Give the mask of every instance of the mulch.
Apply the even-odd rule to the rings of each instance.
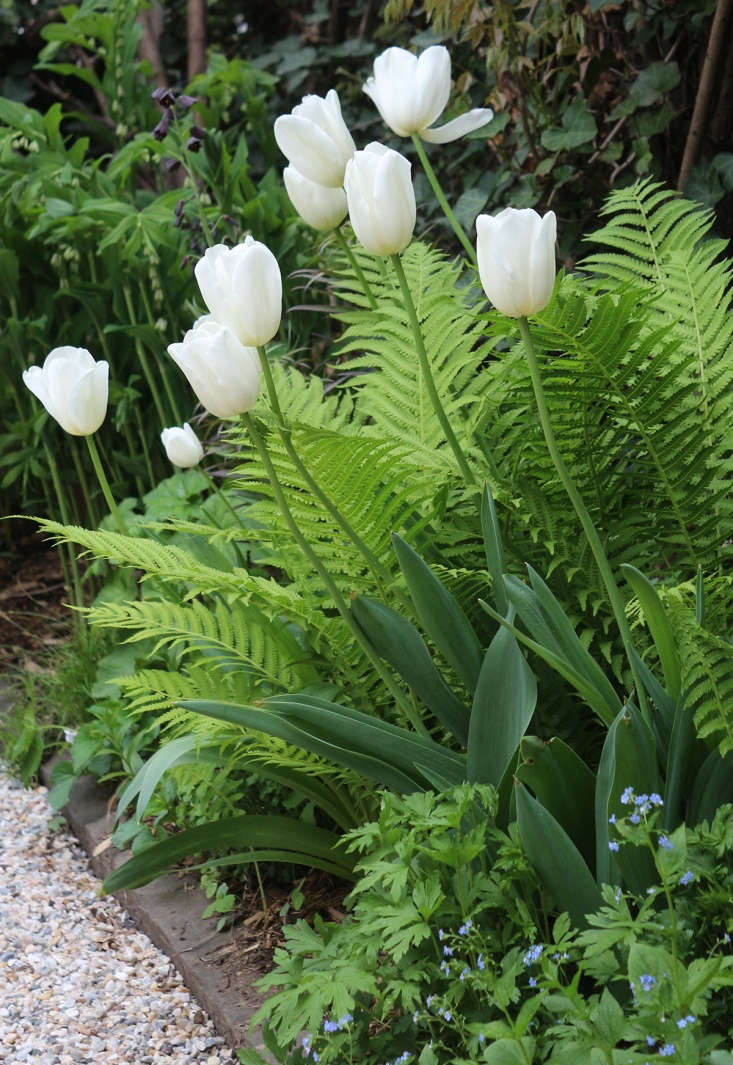
[[[39,669],[38,658],[55,646],[67,642],[72,632],[71,614],[66,604],[68,600],[58,550],[44,541],[38,533],[24,530],[23,523],[13,523],[12,544],[0,553],[0,673]]]

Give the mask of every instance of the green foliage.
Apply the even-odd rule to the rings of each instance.
[[[722,807],[713,821],[691,831],[681,828],[669,838],[658,831],[655,812],[645,813],[637,825],[619,820],[625,847],[644,851],[654,862],[659,880],[649,894],[605,887],[583,933],[572,932],[567,914],[552,920],[544,912],[537,884],[515,840],[491,827],[496,798],[490,789],[462,786],[438,796],[385,797],[378,821],[352,833],[352,845],[360,850],[359,878],[347,902],[350,912],[341,925],[317,920],[312,928],[301,921],[286,929],[286,946],[276,952],[274,970],[260,984],[273,992],[254,1020],[266,1020],[267,1044],[281,1062],[358,1060],[370,1065],[387,1061],[439,1065],[457,1062],[518,1063],[533,1060],[568,1063],[647,1060],[653,1052],[674,1061],[722,1062],[733,1033],[730,1026],[733,971],[729,893],[733,884],[733,807]]]

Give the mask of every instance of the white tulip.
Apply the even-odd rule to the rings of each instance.
[[[344,182],[351,224],[358,239],[365,249],[373,254],[385,256],[401,252],[410,242],[416,221],[416,203],[411,178],[411,163],[401,154],[373,141],[362,151],[357,151],[347,166]]]
[[[107,409],[109,364],[105,361],[96,362],[88,349],[67,346],[52,349],[45,360],[42,367],[34,366],[23,372],[23,381],[30,391],[41,401],[48,412],[68,434],[78,436],[90,436],[103,424]]]
[[[168,352],[184,373],[201,404],[209,411],[220,418],[247,412],[256,404],[260,387],[261,365],[256,347],[243,345],[231,329],[209,316],[203,316],[196,321],[193,328],[186,333],[182,342],[169,345]]]
[[[519,210],[509,207],[495,216],[481,215],[477,218],[477,251],[479,274],[485,293],[496,308],[509,317],[525,317],[541,311],[550,302],[556,275],[555,259],[556,217],[552,210],[542,217],[532,209]]]
[[[265,245],[249,236],[243,242],[230,249],[221,244],[208,248],[195,267],[195,275],[204,301],[214,319],[231,330],[244,346],[258,346],[267,343],[278,332],[282,311],[282,284],[280,270],[275,256]]]
[[[456,139],[487,124],[493,116],[492,109],[474,109],[438,128],[429,128],[446,107],[450,96],[451,70],[450,56],[446,47],[436,45],[428,48],[418,57],[400,47],[390,47],[375,60],[373,74],[362,87],[373,101],[387,125],[398,135],[406,137],[417,132],[426,142],[445,143]]]
[[[316,183],[304,176],[294,166],[287,166],[283,172],[284,183],[290,199],[297,212],[306,224],[317,230],[332,230],[344,219],[347,213],[346,195],[343,188],[330,188]]]
[[[182,427],[167,427],[162,430],[161,437],[169,461],[175,466],[182,469],[194,467],[200,463],[204,455],[204,450],[196,434],[187,421]]]
[[[330,90],[324,98],[314,95],[305,96],[300,104],[295,106],[290,114],[278,117],[274,125],[275,139],[281,151],[303,176],[318,184],[333,188],[342,187],[346,164],[355,152],[355,144],[342,117],[339,99],[335,90]]]

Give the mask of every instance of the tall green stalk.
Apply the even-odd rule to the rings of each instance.
[[[478,266],[476,250],[463,229],[450,206],[444,194],[441,186],[429,160],[420,137],[418,133],[412,133],[412,140],[425,173],[433,191],[448,221],[467,254],[474,268]]]
[[[476,478],[459,444],[448,419],[436,388],[413,300],[399,254],[390,255],[399,282],[404,305],[407,311],[414,337],[419,361],[424,379],[433,408],[438,418],[446,439],[452,449],[468,487],[477,485]]]
[[[538,413],[549,452],[565,489],[580,521],[604,583],[623,643],[637,690],[640,708],[645,720],[650,723],[646,694],[634,662],[634,648],[624,606],[624,602],[615,579],[612,569],[593,521],[558,448],[551,422],[538,362],[527,319],[523,317],[517,319],[526,351]]]
[[[266,447],[251,416],[243,413],[242,420],[264,466],[277,503],[291,534],[322,580],[346,626],[392,695],[407,720],[420,735],[427,736],[427,731],[422,721],[373,649],[356,623],[335,581],[300,529],[289,507],[277,474]]]
[[[62,521],[66,525],[72,524],[71,522],[66,495],[62,486],[56,462],[52,452],[46,442],[43,446],[55,493]],[[73,548],[69,544],[69,557],[72,579],[72,586],[69,590],[74,600],[74,605],[79,608],[84,607],[84,600],[82,582],[77,558]],[[84,624],[82,616],[74,610],[75,626],[80,633],[84,633]]]
[[[164,388],[174,416],[176,425],[182,425],[183,421],[167,372],[168,362],[162,365],[160,370]],[[152,328],[155,329],[155,320],[150,302],[145,288],[141,283],[140,288],[140,293],[148,320]]]
[[[280,435],[289,456],[310,489],[316,497],[365,559],[381,590],[390,585],[393,576],[382,565],[342,512],[322,489],[301,459],[292,441],[292,432],[286,421],[280,406],[274,381],[265,348],[258,348],[260,359],[271,406],[276,418]]]
[[[169,422],[155,378],[152,373],[146,353],[139,337],[135,335],[133,339],[135,348],[147,383],[152,395],[154,404],[162,427],[166,426]],[[136,318],[129,285],[125,282],[121,285],[131,325],[136,326]]]
[[[94,436],[90,435],[85,436],[93,466],[109,509],[118,527],[119,532],[124,535],[130,535],[115,501],[110,488],[109,483],[103,468]]]
[[[339,226],[335,227],[333,232],[342,250],[348,259],[353,270],[359,281],[372,309],[377,309],[377,303],[372,290],[353,252]]]

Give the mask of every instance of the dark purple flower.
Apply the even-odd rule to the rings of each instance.
[[[159,122],[151,133],[157,140],[162,141],[166,136],[171,121],[173,117],[173,112],[171,108],[167,108],[164,112]]]
[[[175,95],[172,90],[161,86],[155,89],[151,94],[151,98],[163,108],[170,108],[174,106],[175,102]]]

